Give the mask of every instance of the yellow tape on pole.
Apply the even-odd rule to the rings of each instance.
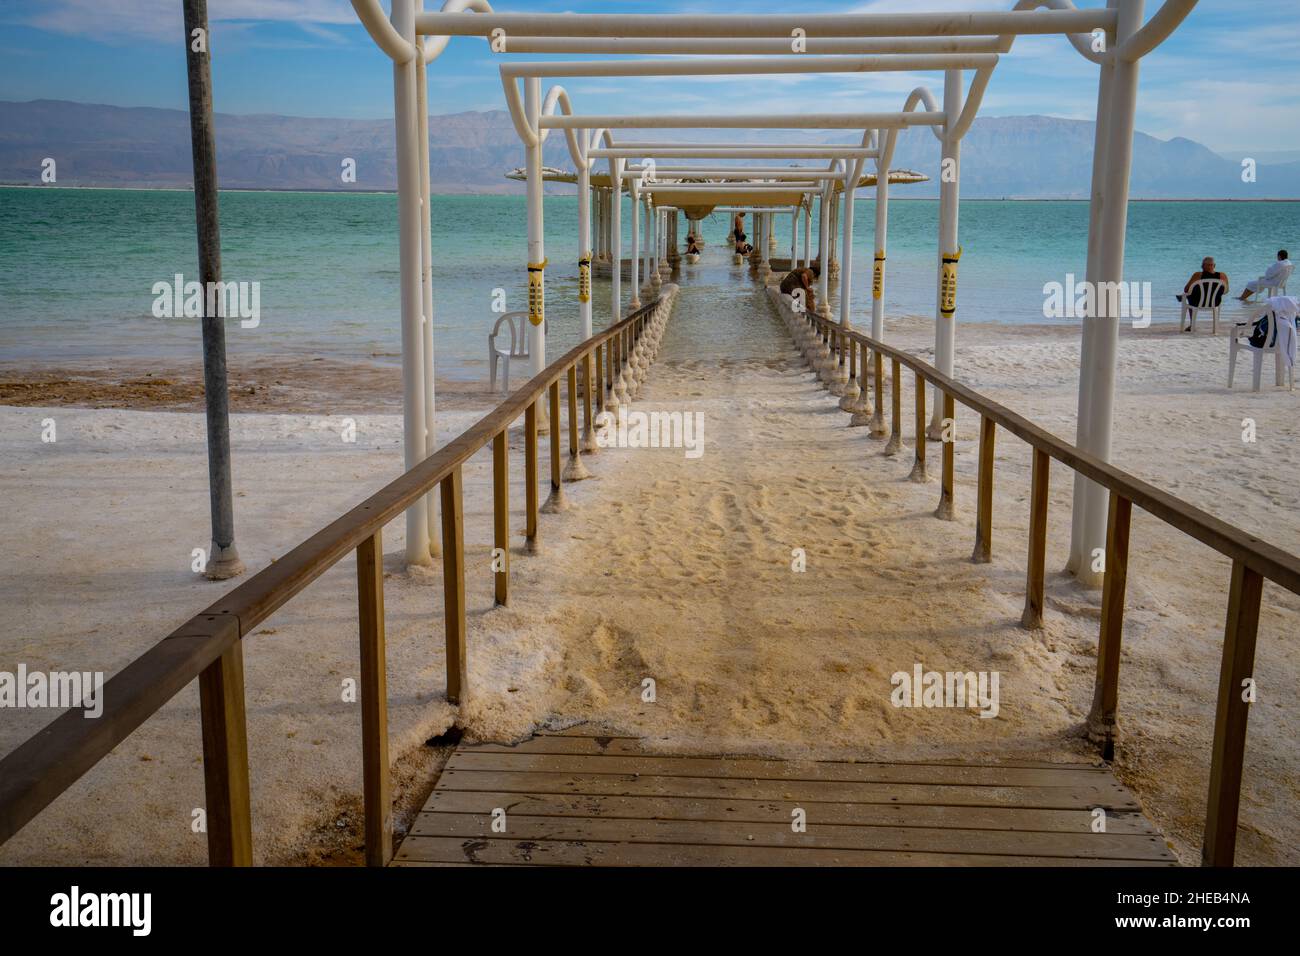
[[[592,258],[592,253],[587,251],[579,260],[579,293],[578,297],[580,302],[585,303],[590,302],[591,290],[591,281],[590,270]]]
[[[875,255],[873,273],[873,283],[872,294],[874,300],[882,298],[884,274],[886,257],[884,250],[876,250]]]
[[[940,294],[940,312],[942,317],[951,318],[955,314],[958,272],[958,263],[962,254],[962,246],[954,253],[943,254],[942,263]]]
[[[544,270],[548,260],[544,260],[540,263],[528,263],[528,290],[529,322],[535,326],[541,326],[544,321]]]

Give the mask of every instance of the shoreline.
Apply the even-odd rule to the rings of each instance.
[[[44,190],[57,189],[88,190],[193,192],[192,185],[162,185],[146,186],[138,185],[9,183],[0,181],[0,188]],[[1300,203],[1300,197],[1257,197],[1248,199],[1223,197],[1130,197],[1129,203],[1235,203],[1239,204],[1266,203]],[[330,194],[357,194],[397,196],[396,190],[367,189],[332,189],[249,187],[220,187],[218,193]],[[1053,202],[1091,203],[1089,198],[1080,196],[1045,196],[1033,197],[999,196],[979,197],[962,197],[962,203],[1014,202],[1020,203]],[[515,191],[430,192],[431,197],[474,197],[523,196],[525,191],[521,188]],[[890,196],[890,202],[938,202],[938,196]],[[547,191],[548,195],[576,195],[576,189],[571,186],[568,191]],[[874,198],[874,193],[859,193],[857,198],[867,200]],[[859,187],[864,191],[873,187]]]
[[[145,411],[198,412],[204,409],[201,358],[196,355],[191,361],[154,357],[125,359],[89,357],[65,362],[0,361],[0,406],[31,407],[110,408]],[[402,412],[401,367],[365,359],[348,361],[334,357],[281,354],[251,358],[228,356],[231,413],[266,413],[334,414],[339,407],[361,414]],[[993,338],[1022,344],[1027,338],[1064,344],[1077,342],[1083,327],[1078,323],[1030,323],[966,322],[959,327],[958,365],[961,361],[960,338],[963,332],[982,344]],[[435,378],[438,408],[488,410],[504,397],[488,391],[486,367],[476,379],[469,368],[459,367],[455,372],[439,370]],[[912,314],[889,319],[886,339],[922,354],[933,347],[922,338],[934,319]],[[1182,341],[1174,323],[1154,323],[1145,330],[1121,326],[1121,340],[1165,338]],[[1204,330],[1195,337],[1210,336]]]

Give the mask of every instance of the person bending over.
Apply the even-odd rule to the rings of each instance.
[[[798,290],[802,290],[802,295],[805,311],[816,311],[816,301],[814,287],[814,280],[818,277],[812,268],[805,269],[801,268],[790,271],[782,280],[780,284],[780,291],[784,294],[795,297]]]

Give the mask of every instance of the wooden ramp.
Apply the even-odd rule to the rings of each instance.
[[[804,762],[747,758],[649,755],[635,739],[570,733],[538,736],[515,746],[480,744],[458,746],[394,860],[394,865],[723,866],[947,866],[1036,865],[1173,866],[1177,861],[1130,793],[1103,767],[1013,761],[1005,764]],[[1105,833],[1093,832],[1094,808],[1105,809]],[[796,809],[806,815],[805,832],[795,831]]]

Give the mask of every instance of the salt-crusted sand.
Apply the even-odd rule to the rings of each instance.
[[[910,414],[904,455],[890,459],[814,382],[765,296],[744,284],[728,299],[692,294],[689,275],[638,408],[704,413],[704,455],[691,460],[679,449],[604,449],[587,463],[597,479],[566,486],[571,510],[542,518],[540,555],[514,554],[511,607],[491,609],[489,460],[481,453],[466,470],[470,696],[462,719],[473,736],[514,740],[539,726],[591,721],[669,749],[851,758],[1019,756],[1086,760],[1094,752],[1076,736],[1091,701],[1099,598],[1060,574],[1069,538],[1070,473],[1052,469],[1047,628],[1034,634],[1017,627],[1023,600],[1029,452],[1004,432],[998,440],[993,565],[972,565],[976,417],[958,408],[957,521],[933,519],[938,485],[910,483]],[[190,413],[0,407],[0,492],[7,504],[0,551],[0,669],[118,669],[228,587],[204,582],[189,570],[191,549],[208,543],[202,419]],[[1123,467],[1293,552],[1300,546],[1300,394],[1224,389],[1226,340],[1157,330],[1123,334],[1114,459]],[[1121,685],[1122,746],[1116,768],[1188,863],[1198,860],[1229,562],[1141,513],[1134,522]],[[325,827],[354,827],[360,782],[360,712],[340,699],[342,679],[357,675],[354,566],[349,559],[295,599],[245,644],[256,845],[261,862],[297,861]],[[205,845],[189,823],[203,799],[196,689],[190,687],[3,849],[0,863],[201,863]],[[396,474],[401,462],[400,423],[393,415],[359,415],[357,444],[343,444],[337,415],[238,414],[233,421],[241,554],[257,570]],[[1238,860],[1243,863],[1298,863],[1296,701],[1300,598],[1267,586],[1256,669],[1260,700],[1252,706]],[[403,573],[392,560],[386,587],[392,748],[408,798],[430,782],[423,741],[452,721],[444,700],[440,573]],[[959,377],[1066,438],[1073,439],[1078,328],[1016,328],[965,322],[959,333]],[[998,670],[1001,713],[990,721],[970,711],[894,709],[889,675],[919,663],[931,670]],[[6,752],[48,720],[48,712],[6,711],[0,724],[0,752]],[[933,340],[928,321],[890,320],[890,339],[925,355]],[[513,447],[513,528],[522,532],[522,461]],[[443,440],[463,429],[475,413],[453,410],[438,421]],[[41,419],[56,418],[59,442],[40,443]],[[386,552],[400,552],[402,525],[387,529]],[[1256,420],[1258,441],[1242,443],[1242,419]],[[807,572],[791,571],[793,548],[806,549]],[[656,681],[657,701],[642,702],[644,678]]]

